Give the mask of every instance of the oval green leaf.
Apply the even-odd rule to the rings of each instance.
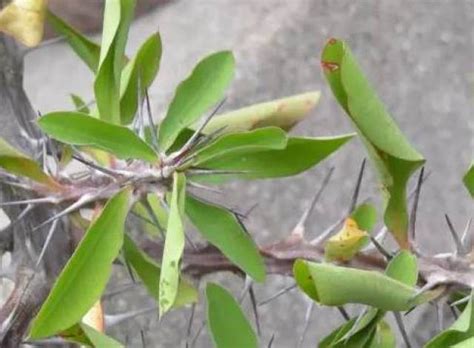
[[[151,147],[128,128],[121,126],[108,123],[78,112],[53,112],[40,118],[38,122],[41,129],[46,133],[55,139],[68,144],[75,145],[84,145],[93,146],[105,151],[109,152],[122,159],[136,158],[146,161],[153,162],[158,159],[157,155]]]
[[[196,122],[208,109],[217,103],[224,97],[224,93],[233,78],[235,62],[232,53],[228,51],[214,53],[199,62],[187,79],[181,82],[177,88],[174,96],[166,115],[159,128],[159,142],[160,150],[164,152],[168,150],[182,130]]]
[[[93,222],[68,262],[57,279],[47,298],[33,322],[30,332],[30,338],[35,339],[42,338],[54,335],[66,329],[79,322],[96,301],[100,298],[110,276],[113,262],[119,254],[123,241],[123,230],[131,199],[131,189],[124,189],[108,201],[99,217]]]
[[[230,133],[222,136],[208,146],[204,147],[196,153],[196,157],[193,161],[193,165],[198,166],[209,161],[218,159],[224,156],[237,156],[250,153],[257,152],[264,150],[280,150],[285,148],[287,144],[287,139],[286,132],[279,128],[275,127],[266,127],[247,132],[235,133]]]
[[[265,280],[265,267],[263,259],[253,241],[240,223],[235,215],[221,207],[204,202],[190,196],[186,197],[186,213],[193,224],[208,241],[215,246],[231,261],[255,280],[261,282]]]
[[[470,194],[473,199],[474,197],[474,161],[470,166],[468,170],[464,176],[463,179],[464,184]]]
[[[240,155],[229,154],[205,162],[200,165],[205,168],[212,169],[235,171],[243,171],[247,173],[233,175],[242,179],[273,178],[290,176],[298,174],[314,166],[337,150],[354,136],[351,134],[341,136],[313,138],[297,137],[289,138],[286,148],[281,150],[269,150]],[[213,175],[209,178],[203,176],[200,180],[212,182],[218,182],[228,179],[230,175]]]
[[[208,283],[206,288],[207,304],[207,322],[208,328],[216,348],[258,348],[258,341],[255,332],[245,316],[237,302],[228,291],[216,284]]]
[[[157,32],[148,38],[142,45],[135,56],[125,67],[122,72],[121,80],[120,101],[120,115],[122,124],[129,124],[134,118],[138,108],[139,103],[144,99],[146,91],[154,80],[158,72],[161,58],[162,47],[160,35]]]

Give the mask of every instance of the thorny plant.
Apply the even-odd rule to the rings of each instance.
[[[210,273],[230,271],[245,279],[240,301],[249,293],[258,336],[231,295],[218,284],[207,283],[207,325],[216,347],[256,347],[261,331],[257,309],[297,287],[311,299],[298,345],[302,345],[315,302],[337,308],[347,321],[319,343],[321,347],[396,347],[394,335],[384,319],[386,312],[393,312],[406,346],[411,346],[401,314],[430,301],[440,308],[448,302],[456,316],[463,311],[456,323],[427,343],[427,347],[468,346],[474,334],[474,312],[471,293],[474,285],[473,250],[469,222],[460,236],[446,214],[447,228],[454,241],[455,251],[428,256],[415,243],[415,225],[418,204],[425,175],[422,167],[415,186],[406,198],[405,191],[410,177],[425,161],[406,140],[369,85],[346,43],[331,38],[323,50],[321,66],[335,97],[350,118],[380,177],[385,200],[383,229],[371,235],[378,216],[372,204],[358,201],[366,160],[361,165],[350,204],[341,218],[311,241],[306,238],[306,222],[332,175],[331,168],[306,210],[288,237],[268,245],[256,245],[244,226],[242,214],[207,201],[200,193],[216,190],[210,186],[234,178],[247,180],[291,176],[313,167],[351,139],[354,134],[320,138],[291,137],[286,133],[319,101],[318,91],[262,104],[215,117],[224,101],[224,92],[233,77],[234,61],[231,52],[218,52],[203,59],[177,89],[163,122],[155,126],[147,90],[158,72],[161,53],[160,35],[154,33],[131,60],[123,57],[135,1],[106,1],[102,46],[90,41],[50,12],[47,19],[95,74],[95,102],[87,104],[73,95],[76,111],[54,112],[41,116],[22,130],[26,150],[34,155],[32,159],[1,139],[0,146],[0,179],[8,197],[19,198],[0,203],[12,219],[2,232],[2,252],[12,252],[12,262],[2,275],[15,281],[15,288],[0,312],[2,346],[14,346],[26,340],[31,344],[63,343],[70,341],[93,346],[122,346],[103,333],[105,329],[137,316],[156,311],[153,306],[117,315],[103,315],[101,299],[136,290],[137,283],[103,294],[114,263],[127,268],[133,280],[136,275],[158,304],[160,317],[172,309],[192,304],[185,345],[193,346],[203,326],[191,335],[197,291],[192,285]],[[252,282],[263,282],[267,273],[293,277],[296,283],[257,304]],[[70,257],[67,250],[54,250],[50,245],[59,233],[73,236],[74,251]],[[185,215],[207,242],[196,246],[185,232]],[[127,215],[144,228],[139,237],[124,233]],[[61,252],[70,260],[51,271],[45,259]],[[347,304],[362,304],[361,313],[352,319],[343,306]],[[387,250],[383,242],[391,234],[400,249]],[[43,219],[34,225],[23,223],[40,209]],[[472,195],[473,168],[464,179]],[[45,231],[39,248],[35,247],[35,233]],[[199,123],[200,116],[214,105],[218,105]],[[407,202],[412,198],[412,209],[408,216]],[[25,238],[15,237],[19,226]],[[445,328],[440,315],[439,331]],[[272,335],[269,348],[278,336]]]

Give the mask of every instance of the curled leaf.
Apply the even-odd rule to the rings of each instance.
[[[355,126],[379,174],[387,202],[384,217],[385,223],[398,242],[402,248],[408,248],[408,218],[406,202],[406,187],[408,180],[415,170],[424,163],[424,159],[407,141],[366,79],[354,56],[345,42],[337,39],[330,39],[323,51],[321,64],[325,75],[335,97]]]

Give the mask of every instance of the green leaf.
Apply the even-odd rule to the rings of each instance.
[[[407,234],[408,226],[408,218],[406,202],[406,187],[408,180],[414,171],[424,163],[424,159],[407,141],[364,76],[362,71],[347,45],[341,40],[331,39],[325,47],[322,56],[322,67],[334,95],[349,117],[354,124],[367,150],[379,173],[386,199],[386,207],[384,215],[385,223],[402,248],[408,248]]]
[[[468,170],[465,175],[464,174],[463,181],[465,186],[469,192],[472,198],[474,198],[474,162],[472,162]]]
[[[120,123],[121,119],[120,114],[120,83],[125,54],[125,48],[130,24],[132,20],[135,6],[135,0],[109,0],[105,3],[101,50],[99,66],[94,85],[95,97],[100,118],[112,123]]]
[[[69,45],[74,51],[90,69],[91,71],[96,72],[99,63],[100,53],[100,46],[83,35],[60,18],[52,13],[51,11],[47,11],[47,18],[48,22],[54,30],[57,33],[64,37]]]
[[[134,118],[138,108],[139,103],[144,99],[145,92],[154,80],[158,72],[160,63],[162,48],[160,35],[157,32],[148,38],[142,45],[133,59],[129,61],[123,70],[121,79],[120,100],[120,115],[122,124],[129,124]]]
[[[386,322],[382,320],[377,324],[376,329],[375,336],[369,348],[396,348],[396,339],[394,334],[390,327]]]
[[[87,114],[91,113],[90,112],[90,109],[82,98],[74,94],[71,94],[71,98],[73,103],[75,107],[75,111],[80,112]]]
[[[347,268],[324,263],[314,263],[300,260],[296,260],[293,271],[295,279],[299,286],[306,294],[319,303],[328,306],[338,306],[350,303],[357,303],[369,305],[387,311],[402,311],[410,309],[414,304],[412,300],[417,290],[408,286],[399,281],[377,272]]]
[[[298,174],[312,167],[330,155],[351,139],[353,135],[352,134],[333,137],[308,138],[302,137],[293,137],[288,139],[287,148],[280,150],[269,150],[241,155],[236,155],[230,154],[221,156],[217,159],[208,161],[201,164],[203,168],[248,172],[243,174],[236,174],[237,177],[243,179],[272,178],[290,176]],[[212,181],[216,181],[228,179],[229,175],[221,176],[217,175],[213,175],[209,178],[203,176],[200,180]]]
[[[368,203],[364,203],[356,207],[356,208],[351,214],[351,218],[357,222],[358,227],[362,230],[369,232],[373,229],[377,221],[377,210],[372,204]]]
[[[100,297],[110,276],[113,262],[119,254],[123,241],[123,232],[125,220],[128,213],[131,197],[131,189],[124,189],[108,201],[99,217],[90,226],[80,243],[57,279],[47,298],[33,322],[30,333],[31,339],[36,339],[51,336],[72,326],[80,320]]]
[[[53,188],[59,185],[41,169],[37,162],[31,159],[23,153],[13,147],[2,138],[0,138],[0,167],[12,174],[26,177],[31,179],[34,181],[44,184]]]
[[[264,150],[280,150],[285,148],[287,144],[287,137],[285,132],[279,128],[275,127],[266,127],[247,132],[226,134],[220,137],[208,146],[198,151],[192,165],[198,166],[209,161],[215,160],[225,156],[239,156]]]
[[[237,302],[228,291],[216,284],[208,283],[206,288],[207,304],[207,321],[208,329],[211,335],[216,348],[258,348],[258,341],[255,332],[245,316]]]
[[[125,236],[123,248],[125,258],[137,274],[142,281],[148,292],[156,301],[159,301],[159,282],[161,271],[159,265],[144,252],[138,248],[131,238],[126,235]],[[177,308],[192,303],[197,302],[198,298],[198,292],[189,282],[182,278],[179,283],[177,296],[173,304],[173,308]]]
[[[385,271],[385,274],[393,279],[412,287],[416,286],[418,279],[418,268],[416,256],[405,250],[401,250],[389,263]]]
[[[110,337],[102,333],[87,325],[88,324],[81,323],[80,326],[91,342],[93,347],[119,348],[124,347],[124,345]]]
[[[186,197],[186,213],[193,224],[208,241],[215,246],[230,260],[255,280],[261,282],[265,280],[265,266],[262,258],[255,244],[238,220],[234,214],[221,207],[204,202],[190,196]]]
[[[474,336],[474,310],[473,306],[474,300],[474,291],[473,291],[469,302],[462,313],[452,326],[429,341],[425,346],[425,348],[437,348],[452,347],[456,345],[456,347],[473,347],[468,345]]]
[[[43,116],[38,121],[39,125],[43,131],[55,139],[68,144],[75,145],[86,145],[93,146],[105,151],[109,152],[122,159],[134,158],[146,161],[153,162],[158,159],[157,155],[151,147],[128,128],[108,123],[78,112],[54,112]]]
[[[194,69],[189,77],[180,83],[176,90],[175,94],[164,119],[159,128],[159,142],[160,150],[164,152],[168,150],[182,130],[196,122],[207,110],[223,98],[225,90],[233,78],[235,62],[232,53],[227,51],[215,53],[201,60]]]
[[[165,244],[163,249],[162,268],[159,285],[159,302],[160,316],[170,309],[175,301],[178,291],[180,268],[180,262],[184,248],[185,243],[184,228],[182,220],[184,212],[186,181],[184,174],[180,174],[176,172],[173,175],[173,189],[171,198],[170,211],[168,221]]]
[[[253,105],[217,116],[212,119],[204,129],[203,133],[208,134],[224,127],[223,133],[233,133],[247,131],[259,128],[273,126],[281,128],[288,131],[295,125],[306,117],[310,110],[319,102],[321,92],[315,91]]]

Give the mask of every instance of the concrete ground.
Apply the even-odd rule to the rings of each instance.
[[[151,90],[155,115],[163,113],[177,83],[185,77],[199,58],[215,50],[233,49],[237,60],[237,75],[224,108],[231,109],[256,102],[312,90],[320,90],[324,93],[321,102],[310,117],[295,129],[295,133],[309,135],[333,135],[351,131],[350,125],[328,90],[320,70],[318,59],[325,41],[332,36],[346,39],[384,102],[412,143],[427,159],[427,170],[432,173],[422,192],[418,229],[420,243],[426,251],[442,251],[451,246],[443,218],[446,212],[460,229],[473,214],[473,206],[460,180],[473,157],[474,143],[473,97],[474,93],[474,0],[421,0],[417,1],[283,0],[216,0],[180,1],[172,3],[137,20],[132,29],[129,50],[133,53],[142,41],[154,31],[159,30],[162,36],[164,49],[160,75]],[[329,166],[336,166],[335,174],[310,221],[310,233],[315,235],[332,223],[347,206],[360,162],[366,154],[359,141],[354,141],[325,163],[295,178],[261,182],[234,183],[228,187],[226,199],[242,209],[258,203],[248,222],[249,229],[259,243],[285,236],[297,221]],[[85,66],[61,43],[38,49],[28,55],[26,63],[26,88],[35,106],[44,113],[61,108],[71,108],[67,93],[76,93],[88,99],[92,96],[92,77]],[[295,291],[261,308],[262,346],[275,334],[274,348],[294,347],[302,329],[306,300]],[[171,314],[159,324],[152,318],[147,336],[151,347],[182,347],[187,313],[181,312]],[[317,308],[312,315],[309,329],[303,347],[311,347],[343,320],[335,310]],[[421,344],[418,337],[429,335],[435,327],[435,320],[429,316],[418,327],[414,324],[419,313],[414,312],[411,322],[412,335],[416,348]],[[288,284],[289,280],[271,278],[266,285],[257,287],[257,295],[261,300]],[[115,329],[120,337],[133,336],[130,346],[138,346],[138,324],[131,323]],[[376,185],[370,173],[364,182],[363,196],[376,194]],[[197,347],[210,347],[209,337],[204,333],[197,341]],[[237,290],[237,284],[228,276],[220,276]],[[119,303],[111,310],[120,310],[126,303]],[[197,319],[194,330],[200,325]]]

